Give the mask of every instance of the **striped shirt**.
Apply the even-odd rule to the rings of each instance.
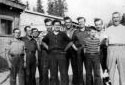
[[[89,38],[91,37],[85,39],[85,53],[99,53],[100,49],[100,42],[99,38]]]

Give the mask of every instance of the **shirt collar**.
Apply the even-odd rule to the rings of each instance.
[[[28,36],[25,37],[30,41],[33,39],[34,38],[32,38]]]

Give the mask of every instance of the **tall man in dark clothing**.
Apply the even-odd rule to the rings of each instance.
[[[75,45],[77,48],[77,57],[78,71],[78,78],[79,82],[78,80],[79,85],[83,85],[84,84],[83,79],[83,67],[84,55],[84,51],[82,46],[84,43],[84,39],[89,36],[88,31],[86,30],[88,30],[86,26],[85,25],[86,20],[85,19],[84,17],[79,17],[77,18],[79,25],[79,29],[74,32],[73,37],[73,41]]]
[[[40,76],[40,80],[39,81],[40,85],[49,85],[49,76],[48,78],[49,72],[48,73],[49,67],[49,63],[48,52],[47,48],[48,48],[45,43],[41,41],[41,48],[42,56],[38,57],[38,59],[39,65],[38,65]],[[50,32],[52,32],[52,20],[47,18],[44,20],[44,22],[46,29],[46,35],[42,36],[44,37]]]
[[[32,29],[33,31],[34,36],[35,34],[35,40],[37,41],[38,45],[40,48],[40,50],[38,52],[38,63],[39,77],[39,84],[42,85],[49,85],[49,77],[48,76],[49,64],[48,59],[49,61],[48,57],[48,53],[47,48],[44,43],[43,41],[42,43],[42,37],[46,36],[45,35],[41,37],[39,37],[38,30],[39,29]],[[44,21],[47,33],[45,34],[47,34],[52,31],[52,20],[47,18],[46,18]]]
[[[38,49],[36,41],[32,38],[32,31],[30,26],[26,26],[24,29],[26,33],[26,36],[21,39],[24,41],[25,45],[26,59],[26,76],[25,74],[26,78],[25,76],[26,80],[26,85],[36,85],[35,75],[36,71],[36,64],[38,61],[38,57],[37,59],[36,53],[37,49]]]
[[[69,69],[69,62],[71,61],[72,70],[73,74],[72,84],[75,85],[78,83],[78,72],[77,59],[77,52],[75,51],[73,46],[71,47],[67,50],[66,56],[67,60],[67,70]],[[65,24],[64,22],[65,30],[67,31],[65,31],[67,35],[71,40],[73,35],[73,34],[76,29],[73,27],[71,18],[69,17],[64,17],[64,20]],[[67,72],[68,72],[69,71],[67,71]]]
[[[43,39],[43,43],[44,41],[48,46],[49,55],[50,65],[50,85],[59,85],[58,80],[58,66],[59,68],[61,79],[61,85],[68,85],[68,76],[67,69],[66,64],[67,66],[66,61],[66,59],[64,50],[66,50],[65,48],[67,44],[68,44],[70,40],[65,33],[58,31],[60,30],[61,22],[58,20],[54,20],[53,23],[54,28],[53,32],[49,32]]]

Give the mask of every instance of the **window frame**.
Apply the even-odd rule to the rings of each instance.
[[[14,24],[14,19],[11,17],[3,15],[0,15],[0,29],[1,27],[1,20],[3,19],[4,20],[8,20],[12,22],[11,28],[13,28],[10,30],[13,30]],[[0,32],[0,37],[11,37],[12,36],[12,32],[11,34],[1,34]]]

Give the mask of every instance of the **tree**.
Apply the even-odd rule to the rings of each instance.
[[[26,5],[26,9],[29,10],[30,10],[29,3],[27,0]]]
[[[48,12],[47,10],[48,14],[53,15],[54,15],[54,2],[53,2],[50,0],[48,0]]]
[[[45,13],[44,12],[41,0],[37,0],[37,6],[36,11],[41,13]]]
[[[66,1],[64,0],[57,0],[51,1],[53,0],[48,0],[48,12],[47,10],[48,14],[57,16],[61,17],[65,16],[65,12],[67,9]]]

